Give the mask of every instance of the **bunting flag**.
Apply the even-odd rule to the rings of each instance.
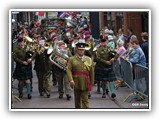
[[[66,12],[58,12],[58,17],[62,18],[66,18],[67,16]]]
[[[77,14],[80,14],[80,12],[58,12],[58,17],[63,18],[65,18],[69,16],[72,16],[73,19],[76,18]]]
[[[44,16],[45,12],[34,12],[34,15],[37,16]]]

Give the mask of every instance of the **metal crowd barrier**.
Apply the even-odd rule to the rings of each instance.
[[[123,74],[123,80],[126,85],[131,89],[132,89],[132,93],[131,93],[126,97],[124,101],[126,101],[130,102],[134,99],[140,98],[143,99],[145,98],[142,96],[148,97],[149,93],[149,85],[148,68],[140,65],[138,64],[136,64],[134,68],[135,74],[135,78],[133,81],[133,77],[132,64],[128,61],[123,58],[119,58],[121,59],[121,69],[123,70],[121,70]]]
[[[117,59],[114,63],[114,67],[113,67],[117,80],[122,80],[123,82],[123,76],[121,72],[121,68],[119,64],[119,61]]]
[[[149,96],[149,77],[148,68],[138,64],[136,64],[135,67],[135,87],[136,93],[141,93],[139,94],[143,95],[147,97]]]
[[[133,90],[134,90],[134,86],[133,81],[134,83],[133,79],[132,66],[132,64],[128,61],[121,57],[120,59],[121,61],[121,69],[123,76],[123,80],[128,87]]]
[[[134,85],[133,74],[132,70],[132,66],[131,62],[130,62],[125,59],[121,57],[120,59],[121,61],[121,68],[123,73],[123,77],[124,83],[133,91],[125,98],[124,103],[126,101],[130,102],[134,99],[136,95],[135,94]]]
[[[114,70],[117,81],[117,83],[115,85],[115,89],[117,89],[121,86],[124,86],[123,75],[122,69],[120,64],[119,66],[119,62],[120,61],[116,60],[113,65],[113,70]]]

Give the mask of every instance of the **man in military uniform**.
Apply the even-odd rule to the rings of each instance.
[[[89,108],[89,102],[88,95],[88,91],[91,91],[92,87],[92,86],[94,83],[94,73],[93,62],[91,58],[87,56],[84,55],[85,49],[85,48],[87,45],[83,39],[80,39],[78,43],[76,45],[77,54],[69,59],[67,72],[67,76],[69,81],[71,85],[74,89],[75,109],[76,108]]]
[[[108,41],[105,40],[107,39],[103,39],[102,38],[101,43],[100,47],[97,49],[96,58],[96,63],[97,61],[95,68],[95,80],[98,81],[102,81],[102,87],[103,93],[102,98],[105,98],[108,93],[106,84],[108,81],[109,85],[109,88],[111,92],[111,98],[115,98],[116,96],[116,94],[114,92],[114,86],[113,81],[117,80],[116,79],[115,72],[114,74],[113,67],[113,63],[118,57],[118,55],[117,55],[115,50],[112,48],[108,46],[107,45]]]
[[[56,79],[58,81],[58,85],[59,99],[62,99],[63,97],[64,91],[65,93],[68,101],[69,99],[70,101],[71,96],[70,95],[70,87],[69,82],[67,78],[66,71],[59,67],[53,64],[55,69],[55,72],[54,70]],[[67,65],[67,60],[70,56],[72,56],[68,48],[67,49],[67,45],[63,42],[58,42],[57,45],[59,52],[59,54],[63,54],[67,57],[69,57],[65,59],[63,61],[64,66],[65,65]],[[64,57],[63,55],[60,57]],[[52,56],[55,57],[55,55]],[[65,91],[64,89],[65,87]]]
[[[51,85],[50,81],[51,71],[51,63],[49,59],[49,55],[47,54],[47,50],[45,50],[43,45],[44,44],[40,44],[44,42],[41,42],[39,40],[40,45],[39,43],[40,48],[36,49],[39,51],[36,51],[37,53],[35,60],[35,64],[34,68],[36,71],[36,72],[38,79],[38,87],[40,95],[40,96],[44,96],[44,92],[46,94],[48,98],[50,97]],[[43,48],[44,50],[42,50]]]
[[[25,48],[25,46],[24,42],[22,38],[19,38],[17,42],[17,47],[14,49],[12,54],[13,56],[14,61],[16,62],[16,66],[15,70],[13,74],[13,78],[18,80],[19,82],[19,86],[18,84],[19,90],[18,88],[19,92],[19,98],[22,98],[23,96],[23,92],[24,82],[26,83],[28,98],[29,99],[31,99],[32,95],[31,97],[31,84],[30,80],[31,80],[33,76],[32,71],[32,66],[31,61],[33,60],[34,56],[34,55],[29,57]]]

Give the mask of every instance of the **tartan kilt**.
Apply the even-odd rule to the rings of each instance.
[[[24,65],[17,63],[16,62],[16,67],[14,72],[13,73],[13,78],[19,80],[25,80],[33,78],[32,69],[32,64],[31,63],[28,65]]]
[[[113,65],[109,66],[106,66],[102,64],[97,64],[95,67],[95,81],[115,81],[116,79],[115,73],[113,69]]]

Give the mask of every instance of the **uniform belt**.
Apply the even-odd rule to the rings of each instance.
[[[91,91],[92,89],[92,84],[91,86],[90,79],[89,72],[72,72],[73,75],[86,76],[87,84],[88,90]]]

